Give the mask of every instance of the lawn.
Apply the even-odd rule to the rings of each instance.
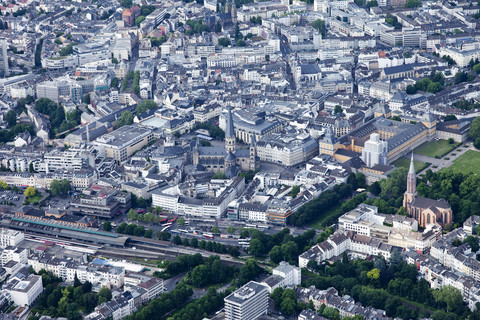
[[[24,203],[28,205],[29,204],[38,203],[43,197],[41,193],[37,193],[35,196],[27,198],[25,198]]]
[[[434,158],[437,156],[437,157],[441,157],[447,154],[460,144],[455,143],[453,144],[449,144],[447,140],[436,140],[424,144],[413,151],[417,154],[418,154]]]
[[[315,221],[310,224],[310,227],[319,229],[323,229],[324,228],[323,224],[325,220],[331,216],[333,216],[341,213],[340,209],[342,203],[339,203],[339,204],[333,207],[328,211],[323,214],[322,215],[322,216]]]
[[[469,150],[461,156],[453,161],[453,164],[449,168],[456,172],[466,173],[471,172],[475,174],[480,174],[480,152],[471,150]]]
[[[408,170],[410,166],[410,159],[408,158],[401,158],[391,163],[398,168],[405,168]],[[418,173],[428,167],[430,164],[415,160],[414,161],[414,166],[416,173]]]

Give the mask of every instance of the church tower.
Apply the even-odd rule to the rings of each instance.
[[[255,171],[256,169],[256,148],[255,133],[253,133],[250,140],[250,151],[249,168],[250,170]]]
[[[412,151],[411,161],[409,171],[407,177],[407,189],[404,195],[403,205],[406,209],[407,213],[411,215],[410,209],[410,205],[415,199],[417,195],[416,188],[416,175],[414,165],[413,153]]]
[[[237,12],[235,0],[232,0],[231,9],[231,16],[232,22],[235,26],[237,22]]]
[[[225,134],[225,148],[228,154],[228,152],[230,152],[234,154],[236,153],[236,140],[233,122],[233,119],[230,106],[228,106],[228,110],[226,127]]]
[[[193,163],[195,166],[199,164],[199,138],[197,137],[193,152]]]

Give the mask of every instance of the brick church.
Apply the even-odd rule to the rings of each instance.
[[[448,202],[444,199],[435,200],[418,196],[416,190],[416,175],[414,167],[413,152],[412,155],[409,171],[407,177],[407,189],[404,195],[403,205],[406,209],[407,214],[416,219],[421,227],[425,227],[429,224],[435,224],[443,227],[448,224],[452,224],[452,209]]]

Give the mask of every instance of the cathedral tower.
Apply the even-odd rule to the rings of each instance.
[[[225,134],[225,148],[227,152],[232,152],[234,155],[236,152],[236,140],[233,122],[233,119],[230,106],[228,106],[228,110],[226,127]]]

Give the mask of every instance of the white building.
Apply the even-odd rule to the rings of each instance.
[[[0,248],[5,248],[9,246],[11,246],[15,247],[21,242],[24,240],[24,233],[18,231],[2,228],[0,230]]]
[[[252,320],[256,319],[262,315],[267,313],[268,307],[268,292],[267,287],[259,283],[251,281],[235,291],[224,299],[225,305],[225,319],[230,320]]]
[[[21,280],[20,278],[14,277],[7,283],[5,291],[10,295],[10,298],[13,303],[18,306],[30,306],[43,291],[42,277],[37,275],[29,275],[27,279]]]
[[[362,159],[369,168],[373,167],[378,164],[386,165],[388,159],[387,155],[388,151],[387,142],[380,140],[380,137],[378,133],[372,133],[369,140],[365,142],[364,147],[362,151]]]

